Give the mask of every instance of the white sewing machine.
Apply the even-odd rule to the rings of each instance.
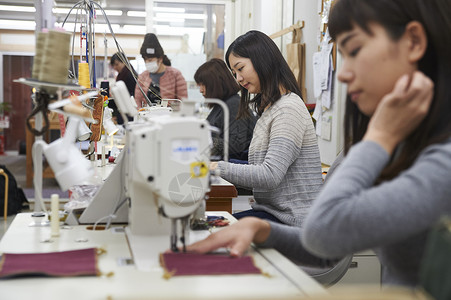
[[[209,159],[210,155],[210,127],[207,121],[194,116],[194,103],[186,100],[180,111],[141,118],[134,122],[126,124],[126,143],[118,163],[110,176],[111,180],[105,182],[92,203],[79,218],[80,223],[92,223],[109,215],[124,219],[124,212],[128,218],[127,236],[136,266],[143,271],[159,266],[158,258],[160,253],[169,248],[176,252],[178,248],[178,235],[183,247],[187,241],[187,232],[190,218],[198,208],[203,209],[204,198],[210,187]],[[138,110],[130,104],[130,97],[124,85],[120,81],[112,90],[125,121],[130,116],[136,116]],[[128,215],[127,210],[126,200],[128,200]]]
[[[165,115],[169,115],[173,112],[172,108],[165,106],[167,107],[159,106],[153,106],[149,107],[145,107],[138,110],[138,114],[136,120],[145,120],[159,116]]]
[[[181,223],[180,232],[181,242],[185,245],[186,231],[189,225],[189,219],[204,200],[205,195],[209,190],[209,157],[210,153],[209,138],[209,127],[207,122],[192,116],[176,116],[172,115],[156,117],[141,124],[132,125],[127,131],[127,151],[125,158],[126,178],[126,190],[130,198],[129,219],[129,225],[126,230],[135,261],[140,259],[140,250],[143,244],[149,244],[142,254],[144,261],[157,259],[159,254],[170,246],[173,251],[177,251],[177,225]],[[158,241],[158,237],[163,237],[163,249]],[[150,249],[156,251],[155,255],[149,255]],[[167,238],[170,234],[170,244],[167,244]]]

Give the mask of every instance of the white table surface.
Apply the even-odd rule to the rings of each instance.
[[[0,242],[0,253],[38,253],[98,247],[104,248],[108,252],[99,256],[98,267],[102,273],[114,272],[114,276],[52,278],[38,277],[0,280],[0,299],[4,300],[15,299],[44,299],[48,300],[95,299],[210,299],[280,299],[307,296],[319,293],[326,293],[324,288],[306,274],[298,267],[273,249],[250,250],[249,254],[253,256],[256,264],[263,272],[270,273],[270,277],[259,275],[182,276],[163,279],[163,269],[159,267],[147,272],[138,271],[134,265],[120,265],[120,261],[131,256],[125,233],[114,228],[102,231],[87,230],[86,226],[62,227],[58,238],[50,238],[50,227],[29,227],[33,220],[30,213],[22,213],[17,215]],[[234,218],[226,212],[207,212],[211,215],[222,215],[228,218]]]

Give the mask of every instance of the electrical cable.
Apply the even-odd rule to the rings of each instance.
[[[75,35],[78,17],[78,13],[81,9],[85,11],[86,16],[91,16],[91,24],[88,19],[84,25],[82,20],[79,24],[83,24],[88,31],[86,35],[86,62],[88,62],[90,67],[90,76],[92,77],[93,87],[95,80],[95,66],[92,65],[95,64],[95,44],[93,36],[94,32],[94,22],[92,16],[95,10],[94,8],[98,8],[101,12],[108,27],[109,31],[112,36],[117,49],[118,53],[124,53],[124,55],[119,55],[120,59],[131,73],[140,91],[144,97],[148,105],[151,107],[152,103],[142,88],[143,82],[140,81],[138,75],[132,70],[134,70],[126,56],[124,51],[118,42],[109,20],[103,8],[97,3],[92,0],[84,0],[78,2],[71,7],[62,24],[63,27],[73,10],[77,7],[77,12],[74,30]],[[74,54],[74,48],[72,48],[72,67],[75,71]],[[161,96],[154,93],[161,101]]]
[[[48,106],[50,102],[50,97],[48,93],[44,91],[39,90],[36,94],[36,104],[34,108],[26,120],[26,124],[28,129],[31,132],[36,136],[42,136],[49,128],[48,110]],[[42,115],[44,123],[42,127],[39,131],[34,128],[31,124],[31,120],[34,116],[38,114],[40,111]]]

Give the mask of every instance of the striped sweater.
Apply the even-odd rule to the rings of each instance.
[[[180,99],[187,98],[187,84],[183,76],[179,70],[172,67],[166,66],[165,72],[160,79],[160,91],[162,99]],[[139,84],[143,90],[146,95],[149,87],[152,80],[149,71],[146,70],[139,75],[138,80],[138,84],[136,85],[134,97],[139,109],[142,107],[142,103],[146,103],[145,97],[143,95],[138,85]]]
[[[286,224],[300,227],[308,212],[322,185],[322,174],[319,150],[313,123],[310,115],[304,103],[298,95],[292,93],[286,95],[266,110],[258,120],[255,127],[249,150],[249,165],[241,165],[220,161],[218,165],[221,177],[237,185],[253,189],[255,201],[252,207],[256,210],[265,211],[273,215]]]

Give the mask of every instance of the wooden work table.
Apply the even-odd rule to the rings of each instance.
[[[210,191],[207,195],[209,197],[206,202],[206,211],[227,211],[228,213],[232,213],[232,199],[237,197],[238,195],[236,187],[231,183],[227,181],[220,177],[217,177],[212,180]]]

